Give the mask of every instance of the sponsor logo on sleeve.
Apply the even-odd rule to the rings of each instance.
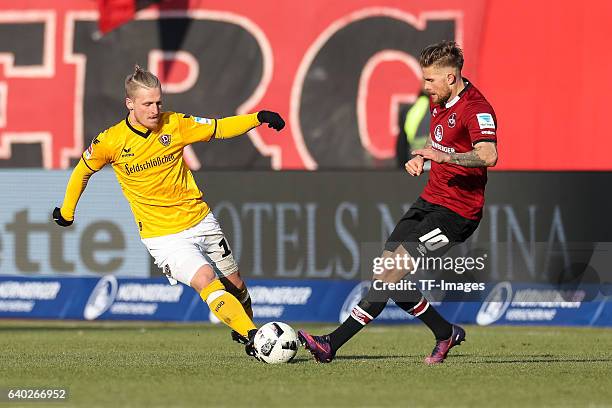
[[[208,118],[198,117],[193,117],[193,120],[198,123],[208,125],[212,124],[212,120]]]
[[[93,144],[92,144],[85,150],[84,155],[85,159],[89,160],[91,157],[93,153]]]
[[[476,115],[480,129],[488,129],[486,128],[494,129],[496,128],[495,123],[491,114],[489,113],[479,113]]]

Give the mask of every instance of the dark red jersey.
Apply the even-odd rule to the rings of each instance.
[[[431,116],[430,133],[432,148],[448,153],[463,153],[471,151],[476,143],[485,141],[497,142],[497,121],[493,108],[479,91],[470,83],[464,79],[466,86],[455,98],[449,101],[443,106],[430,104]],[[484,204],[484,192],[487,179],[487,171],[486,167],[470,168],[448,163],[440,164],[431,161],[431,168],[428,182],[421,196],[425,201],[443,206],[468,219],[479,220],[482,215],[482,208]]]

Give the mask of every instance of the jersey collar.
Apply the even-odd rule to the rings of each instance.
[[[471,83],[465,78],[462,78],[465,84],[465,86],[463,90],[451,100],[445,103],[445,109],[451,108],[453,106],[458,102],[463,94],[471,87]]]
[[[139,130],[132,125],[129,121],[129,112],[125,119],[125,122],[129,129],[138,135],[144,138],[146,138],[150,135],[152,131],[149,129],[145,132]]]

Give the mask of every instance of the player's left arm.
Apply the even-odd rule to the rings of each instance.
[[[447,163],[455,164],[464,167],[492,167],[496,165],[498,157],[496,143],[492,142],[478,142],[472,151],[461,153],[447,153],[434,149],[430,147],[422,149],[418,149],[412,152],[413,155],[419,155],[426,159],[428,159],[442,164]]]
[[[448,163],[458,165],[464,167],[492,167],[496,165],[498,159],[496,130],[497,132],[497,123],[495,115],[490,107],[486,105],[480,105],[473,108],[472,112],[467,114],[467,119],[465,126],[467,129],[472,143],[473,149],[470,151],[462,153],[448,153],[437,150],[427,146],[423,149],[415,150],[412,155],[420,155],[425,159],[429,159],[438,163]]]
[[[478,142],[472,151],[464,153],[455,153],[449,154],[449,158],[448,163],[456,164],[465,167],[492,167],[496,165],[498,157],[497,152],[497,145],[493,142]]]
[[[220,119],[210,119],[194,117],[187,115],[180,117],[181,133],[185,144],[189,144],[204,141],[208,141],[213,138],[220,139],[227,139],[242,135],[256,127],[267,122],[269,127],[279,131],[284,128],[285,122],[278,113],[269,111],[261,111],[256,113],[233,116]]]

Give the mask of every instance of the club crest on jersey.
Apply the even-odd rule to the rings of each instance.
[[[448,119],[448,124],[449,128],[454,128],[456,124],[456,113],[452,113]]]
[[[435,117],[436,117],[437,113],[437,109],[435,106],[432,112],[432,116]]]
[[[443,137],[443,126],[440,124],[438,124],[435,128],[434,133],[435,140],[439,142],[442,141]]]
[[[170,145],[171,141],[171,135],[167,134],[162,134],[158,139],[161,144],[166,147],[167,147]]]

